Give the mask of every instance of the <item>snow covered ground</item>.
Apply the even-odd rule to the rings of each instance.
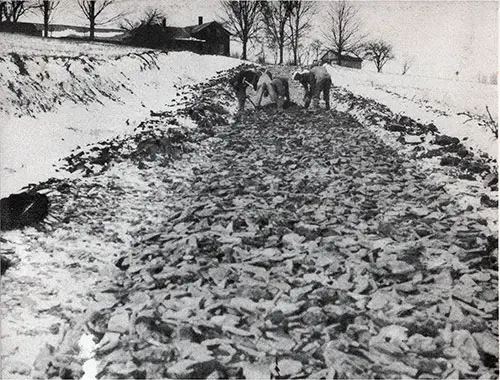
[[[163,53],[103,44],[86,44],[62,41],[37,39],[30,37],[12,38],[9,34],[10,39],[2,40],[0,51],[0,159],[1,166],[0,193],[2,197],[17,191],[24,186],[61,175],[56,170],[57,161],[79,146],[83,146],[132,131],[140,122],[149,116],[151,110],[163,110],[178,92],[176,87],[202,81],[214,75],[218,71],[228,69],[242,63],[238,60],[219,56],[202,56],[187,52]]]
[[[94,57],[94,58],[105,57],[109,58],[123,55],[129,53],[137,53],[146,51],[148,49],[129,47],[124,47],[117,45],[99,42],[89,43],[84,41],[70,40],[47,39],[31,36],[23,36],[11,33],[2,33],[0,41],[0,55],[3,56],[10,53],[16,53],[20,55],[39,56],[72,57],[77,57],[83,55]]]
[[[434,123],[443,134],[460,138],[466,146],[476,148],[496,159],[498,154],[498,145],[497,141],[490,132],[479,126],[477,121],[468,121],[469,117],[461,113],[468,113],[488,120],[486,105],[494,118],[498,123],[498,97],[496,85],[438,79],[405,75],[399,75],[378,73],[327,65],[327,69],[331,75],[333,84],[337,86],[342,86],[357,95],[372,99],[390,108],[393,113],[408,116],[423,123]]]

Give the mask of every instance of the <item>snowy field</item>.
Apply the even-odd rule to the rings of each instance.
[[[150,111],[164,110],[166,105],[177,93],[177,87],[202,81],[214,75],[218,71],[228,69],[242,63],[238,60],[219,56],[202,56],[187,52],[163,53],[97,44],[87,44],[53,40],[45,40],[27,37],[23,45],[23,37],[11,40],[13,47],[8,48],[4,39],[0,57],[0,143],[1,181],[0,192],[2,197],[17,191],[28,184],[60,176],[56,171],[57,160],[71,153],[73,149],[129,132],[150,115]],[[9,52],[17,51],[21,56],[26,72],[20,74],[20,67]],[[44,50],[49,56],[41,55]]]
[[[498,154],[497,140],[493,138],[491,133],[478,125],[477,121],[468,121],[469,117],[462,113],[480,116],[484,119],[489,119],[486,109],[487,105],[494,119],[498,122],[498,101],[497,86],[495,85],[411,76],[378,73],[326,65],[327,69],[331,75],[333,84],[337,86],[342,86],[357,95],[372,99],[390,108],[393,113],[407,116],[424,123],[433,123],[437,126],[441,133],[462,139],[467,138],[463,143],[486,153],[491,157],[496,159]]]

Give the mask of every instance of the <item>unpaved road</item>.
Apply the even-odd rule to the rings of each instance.
[[[36,256],[60,251],[54,260],[34,259],[40,270],[62,261],[66,273],[77,273],[76,283],[81,284],[81,295],[65,285],[59,272],[52,275],[58,314],[65,313],[71,301],[83,306],[70,314],[66,335],[52,330],[61,340],[38,358],[36,372],[28,361],[21,365],[23,376],[81,376],[83,360],[74,345],[83,333],[91,334],[99,347],[94,354],[100,375],[107,378],[168,378],[223,377],[269,378],[271,373],[278,377],[341,378],[426,378],[498,376],[498,332],[496,259],[488,247],[489,228],[474,210],[464,211],[454,198],[428,181],[416,162],[400,155],[345,113],[303,110],[295,105],[282,114],[270,107],[246,113],[239,122],[217,125],[224,115],[211,106],[219,101],[214,95],[228,90],[222,80],[203,86],[194,117],[202,127],[214,132],[214,136],[191,142],[191,150],[169,166],[160,156],[139,165],[127,160],[101,175],[76,182],[57,194],[58,212],[68,219],[50,231],[25,233],[17,238],[36,247]],[[25,313],[40,316],[47,311],[28,308],[29,299],[18,296],[23,279],[13,270],[2,280],[18,303],[1,302],[10,324],[6,331],[2,325],[2,338],[16,339],[41,332],[13,316]],[[16,373],[12,360],[16,354],[5,354],[4,378]],[[40,301],[43,291],[32,276],[30,300]],[[292,99],[301,99],[300,88],[292,85]]]

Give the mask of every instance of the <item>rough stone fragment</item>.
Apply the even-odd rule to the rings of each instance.
[[[482,352],[493,356],[497,358],[499,357],[499,352],[498,337],[488,332],[480,332],[478,333],[474,333],[472,334],[479,348]]]
[[[108,331],[121,333],[125,333],[130,330],[129,329],[129,315],[127,311],[125,310],[120,310],[120,311],[113,314],[110,319],[108,323]]]
[[[197,362],[197,361],[188,359],[182,360],[171,366],[166,370],[166,375],[174,379],[200,379],[205,378],[215,371],[218,371],[223,369],[221,364],[213,358],[211,359]]]

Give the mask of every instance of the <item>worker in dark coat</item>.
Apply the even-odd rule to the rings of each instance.
[[[241,70],[234,76],[230,79],[230,83],[234,90],[238,101],[239,111],[243,111],[245,106],[245,102],[247,97],[246,90],[248,86],[252,86],[255,92],[257,90],[257,84],[261,75],[261,73],[254,70]]]
[[[295,72],[292,79],[299,81],[305,89],[304,106],[307,110],[310,104],[312,98],[313,101],[313,107],[319,107],[319,98],[322,91],[326,109],[330,109],[329,94],[332,81],[331,82],[331,77],[323,66],[315,66],[310,69],[299,72]]]

